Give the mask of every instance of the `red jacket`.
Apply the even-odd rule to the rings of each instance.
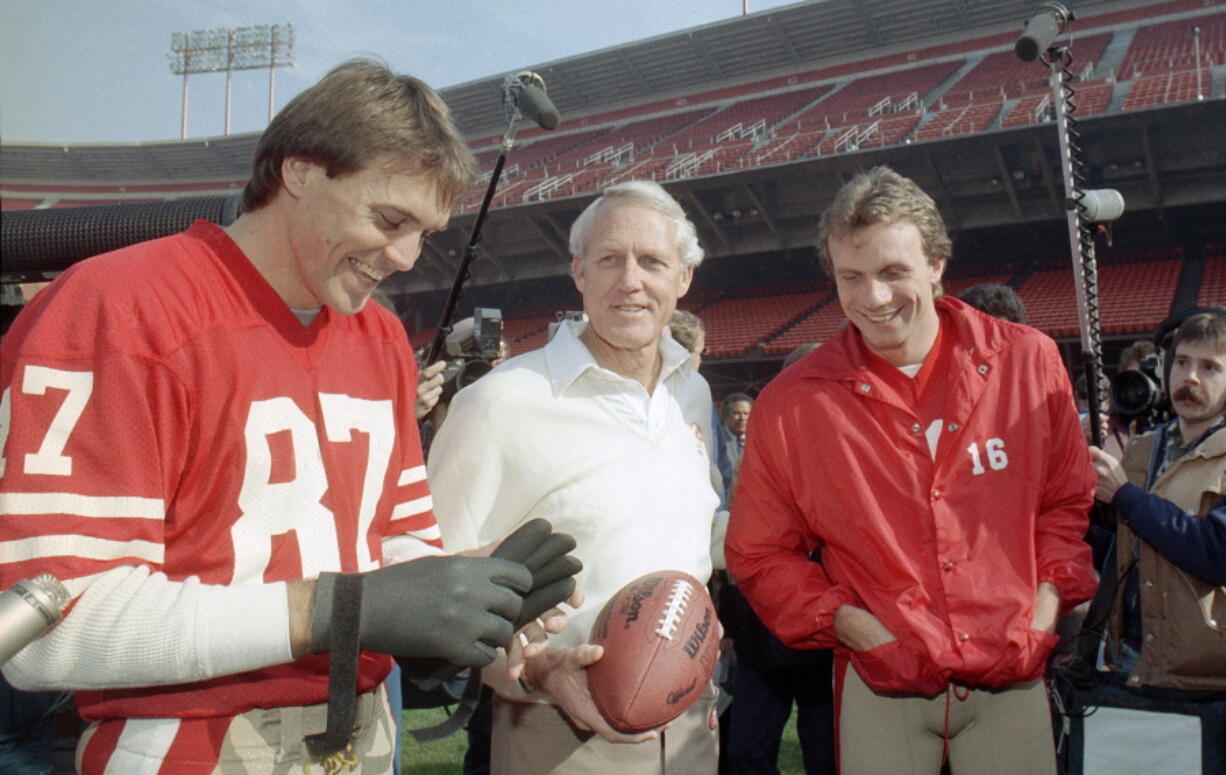
[[[1034,329],[994,320],[957,300],[938,301],[949,370],[932,376],[946,397],[939,425],[916,416],[911,395],[902,396],[872,370],[873,358],[851,326],[771,382],[754,405],[727,540],[728,568],[762,621],[791,647],[836,648],[876,690],[935,694],[952,680],[993,689],[1039,677],[1056,637],[1030,628],[1038,583],[1048,581],[1057,586],[1065,610],[1091,597],[1097,587],[1089,547],[1082,541],[1095,482],[1067,376],[1054,342]],[[869,609],[898,639],[861,653],[837,642],[833,613],[844,603]],[[814,547],[821,547],[821,565],[807,559]]]

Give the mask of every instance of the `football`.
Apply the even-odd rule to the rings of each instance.
[[[714,606],[704,585],[687,573],[666,570],[648,574],[627,584],[605,604],[593,626],[590,641],[604,647],[603,657],[588,668],[588,685],[595,704],[610,725],[621,732],[632,733],[653,729],[673,720],[697,700],[712,677],[719,655],[719,627]]]

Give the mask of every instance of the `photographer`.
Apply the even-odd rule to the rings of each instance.
[[[1112,381],[1111,404],[1108,420],[1108,433],[1102,448],[1114,457],[1121,458],[1131,439],[1152,425],[1152,405],[1156,374],[1156,357],[1155,346],[1151,341],[1142,339],[1132,343],[1120,355],[1118,373]]]
[[[1113,504],[1119,517],[1116,569],[1123,586],[1115,598],[1123,602],[1113,610],[1106,662],[1129,690],[1198,704],[1203,726],[1202,772],[1226,772],[1226,497],[1226,309],[1189,317],[1174,334],[1168,383],[1174,419],[1131,441],[1121,462],[1095,446],[1090,449],[1097,476],[1097,499]]]

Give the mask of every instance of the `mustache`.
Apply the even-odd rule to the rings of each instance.
[[[1187,400],[1202,404],[1206,403],[1208,398],[1206,392],[1197,386],[1185,385],[1177,389],[1172,396],[1173,399],[1178,401]]]

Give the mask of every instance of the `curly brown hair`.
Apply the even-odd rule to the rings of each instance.
[[[834,277],[832,258],[829,251],[830,238],[843,238],[863,228],[881,223],[891,224],[906,220],[916,226],[921,238],[923,250],[931,265],[948,260],[952,253],[952,243],[935,202],[913,181],[885,166],[878,166],[857,175],[840,189],[831,205],[823,212],[818,225],[817,244],[821,265],[830,277]],[[939,283],[933,290],[939,298],[941,291]]]

